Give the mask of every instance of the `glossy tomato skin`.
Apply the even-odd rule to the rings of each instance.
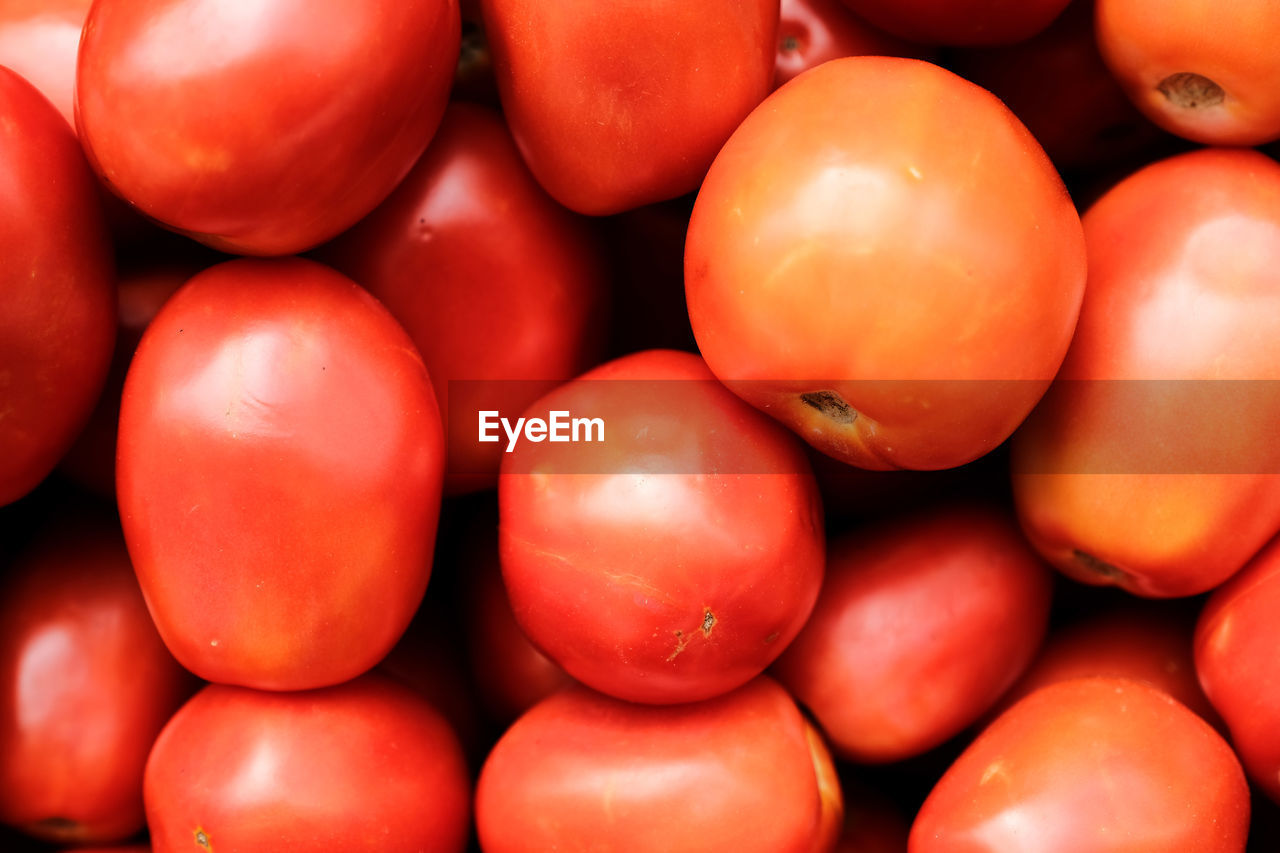
[[[549,198],[527,170],[499,114],[477,105],[455,103],[448,107],[438,135],[408,177],[379,208],[320,252],[320,256],[364,286],[389,308],[413,338],[433,380],[445,424],[449,424],[449,382],[467,380],[466,411],[457,417],[467,439],[474,439],[476,412],[482,409],[517,413],[551,388],[591,367],[600,356],[607,283],[602,260],[590,225]],[[450,494],[494,487],[502,447],[450,438],[446,487]]]
[[[51,103],[30,84],[7,68],[0,68],[0,122],[7,131],[0,136],[0,226],[0,256],[5,259],[0,275],[0,432],[0,507],[25,495],[50,473],[90,413],[105,380],[115,335],[115,290],[112,251],[93,179],[73,134]]]
[[[74,126],[74,99],[76,58],[81,32],[92,0],[4,0],[0,5],[0,64],[17,73],[40,90],[57,108],[70,125]]]
[[[910,43],[877,29],[858,18],[839,0],[781,0],[778,34],[778,49],[775,68],[774,89],[782,85],[804,71],[830,60],[847,56],[872,55],[926,57],[930,48]]]
[[[1089,282],[1079,324],[1057,382],[1012,444],[1014,497],[1021,523],[1031,542],[1060,569],[1080,582],[1115,585],[1147,597],[1189,596],[1211,589],[1233,574],[1280,528],[1280,451],[1273,428],[1280,410],[1280,277],[1280,165],[1255,151],[1207,149],[1171,157],[1140,170],[1111,189],[1083,216],[1089,248]]]
[[[940,45],[984,45],[1011,44],[1027,39],[1044,29],[1068,6],[1068,0],[843,0],[848,7],[877,27],[911,41]]]
[[[503,577],[517,622],[534,643],[577,680],[608,694],[633,701],[659,703],[694,701],[721,694],[757,676],[792,640],[811,611],[821,583],[824,546],[821,507],[814,478],[797,440],[717,384],[697,355],[652,349],[610,362],[545,396],[525,414],[560,410],[601,418],[606,426],[604,444],[521,443],[505,458],[499,484],[499,543]]]
[[[839,756],[863,763],[899,761],[937,746],[979,718],[1022,673],[1036,653],[1048,623],[1052,573],[1022,539],[1013,519],[991,507],[944,507],[894,520],[872,530],[852,532],[832,543],[824,585],[811,619],[771,671],[814,714]]]
[[[989,93],[930,63],[903,58],[855,57],[830,61],[781,88],[747,118],[717,157],[694,206],[686,251],[686,293],[694,334],[711,370],[742,397],[790,426],[820,451],[861,467],[934,469],[958,466],[991,451],[1014,430],[1046,389],[1067,348],[1083,292],[1085,261],[1079,218],[1052,165],[1019,121]]]
[[[1254,782],[1274,801],[1280,802],[1280,739],[1277,735],[1278,701],[1276,648],[1280,638],[1275,617],[1280,603],[1280,539],[1268,545],[1241,572],[1212,594],[1201,615],[1195,631],[1195,667],[1201,685],[1230,730],[1232,743]]]
[[[106,0],[94,4],[86,21],[77,67],[77,125],[91,163],[111,188],[147,216],[218,248],[242,254],[279,255],[308,249],[344,230],[376,206],[408,172],[431,138],[440,119],[456,65],[460,27],[457,0],[276,0],[252,4],[211,4],[196,0]]]
[[[442,434],[430,380],[411,341],[386,309],[348,278],[315,262],[294,259],[226,261],[194,277],[168,301],[144,334],[127,376],[121,411],[117,468],[118,502],[129,547],[149,607],[165,642],[184,665],[209,680],[272,689],[306,689],[345,681],[372,667],[394,645],[420,603],[431,566],[443,471]]]
[[[300,853],[458,851],[464,850],[468,824],[470,787],[461,747],[442,715],[407,687],[374,674],[336,687],[293,693],[270,693],[223,685],[207,686],[175,715],[159,737],[147,763],[145,783],[147,818],[155,853],[226,850],[253,853],[286,849]]]
[[[768,678],[759,678],[731,693],[705,702],[658,707],[620,702],[579,687],[557,693],[532,708],[511,727],[494,748],[480,774],[476,795],[476,818],[480,844],[487,853],[545,850],[633,853],[732,850],[748,853],[816,853],[830,850],[841,820],[842,800],[829,754],[786,692]]]
[[[1265,0],[1250,0],[1232,4],[1230,15],[1222,15],[1222,6],[1209,0],[1097,0],[1095,18],[1096,39],[1104,60],[1135,105],[1162,128],[1196,142],[1213,145],[1254,145],[1280,138],[1280,94],[1273,82],[1280,73],[1280,55],[1273,49],[1280,37],[1280,7]]]
[[[648,3],[604,4],[588,0],[548,3],[537,0],[481,0],[502,106],[527,164],[548,193],[570,209],[593,215],[616,213],[694,191],[722,143],[771,89],[780,0],[657,0]]]
[[[118,528],[104,518],[68,513],[68,517],[40,533],[15,561],[0,590],[0,820],[37,837],[63,843],[104,843],[128,838],[143,828],[142,771],[153,741],[169,717],[194,690],[197,682],[167,652],[148,614]]]
[[[1053,684],[1028,696],[991,724],[944,774],[921,808],[911,830],[909,853],[1010,853],[1032,849],[1040,853],[1147,851],[1151,853],[1243,853],[1250,819],[1249,791],[1240,765],[1227,743],[1208,724],[1159,689],[1125,679],[1090,678]]]

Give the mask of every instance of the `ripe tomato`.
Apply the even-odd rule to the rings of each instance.
[[[209,3],[202,0],[97,0],[86,21],[77,67],[77,122],[89,160],[112,189],[146,215],[213,246],[243,254],[285,254],[309,248],[343,231],[376,206],[409,170],[431,138],[440,119],[456,66],[460,27],[457,0],[271,0],[252,3]]]
[[[928,48],[912,44],[877,29],[858,18],[838,0],[781,0],[777,53],[774,77],[774,88],[782,85],[804,71],[835,58],[860,55],[910,56],[924,58],[930,52]]]
[[[922,753],[952,737],[983,714],[1028,666],[1043,638],[1049,616],[1051,572],[1024,542],[1013,520],[995,509],[949,507],[899,519],[869,531],[854,532],[832,542],[824,586],[811,619],[776,664],[772,672],[813,713],[839,755],[863,763],[896,761]]]
[[[377,210],[320,252],[320,256],[361,284],[383,302],[410,333],[430,373],[449,436],[446,489],[453,493],[494,487],[502,454],[500,446],[474,442],[476,411],[520,412],[549,389],[596,363],[604,342],[600,333],[608,282],[589,225],[551,200],[530,175],[499,115],[480,106],[451,104],[436,138],[409,176]],[[449,417],[449,387],[454,380],[467,380],[467,408],[455,420]]]
[[[847,6],[875,26],[909,40],[929,44],[962,45],[982,45],[1011,44],[1029,38],[1045,28],[1067,7],[1069,0],[843,0]]]
[[[1273,429],[1280,416],[1280,282],[1280,165],[1260,153],[1242,150],[1201,150],[1163,160],[1131,175],[1098,200],[1083,217],[1089,250],[1089,280],[1079,324],[1057,383],[1013,442],[1014,494],[1023,528],[1036,548],[1068,575],[1084,583],[1116,585],[1143,596],[1167,597],[1197,594],[1216,586],[1235,572],[1280,528],[1280,448]]]
[[[1197,142],[1215,145],[1254,145],[1280,137],[1280,89],[1274,83],[1280,76],[1280,55],[1274,48],[1280,40],[1280,6],[1269,0],[1243,0],[1231,4],[1229,14],[1214,0],[1097,0],[1095,32],[1101,55],[1132,101],[1153,121],[1165,129]]]
[[[106,377],[115,335],[115,294],[111,248],[94,180],[73,133],[51,104],[32,85],[8,69],[0,68],[0,217],[0,377],[0,507],[24,496],[49,474],[89,416]]]
[[[82,29],[92,0],[0,0],[0,64],[17,73],[41,91],[56,107],[70,125],[74,126],[74,98],[76,57]]]
[[[995,448],[1015,429],[1047,388],[1068,346],[1083,291],[1086,260],[1078,216],[1053,166],[1015,117],[990,94],[929,63],[902,58],[858,57],[830,61],[778,90],[742,124],[719,154],[699,194],[689,229],[685,268],[689,313],[700,348],[712,371],[740,396],[787,424],[825,454],[868,468],[945,468],[965,463]]]
[[[988,727],[944,774],[921,808],[911,829],[910,853],[1020,853],[1032,848],[1039,853],[1131,853],[1136,850],[1157,853],[1243,853],[1250,816],[1249,792],[1242,770],[1230,747],[1206,722],[1158,689],[1125,679],[1088,678],[1046,686],[1015,705]]]
[[[388,652],[410,621],[427,585],[439,506],[443,463],[442,431],[428,376],[408,336],[381,305],[349,279],[317,263],[296,259],[227,261],[194,277],[168,301],[144,334],[126,380],[119,430],[118,501],[130,552],[149,607],[165,642],[182,663],[206,679],[267,689],[304,689],[346,681],[371,667]]]
[[[771,89],[780,0],[653,0],[643,3],[600,3],[593,0],[548,3],[543,0],[481,0],[502,105],[515,138],[533,174],[552,196],[572,210],[590,214],[614,213],[694,191],[723,142]]]
[[[1108,610],[1092,609],[1083,620],[1053,631],[1045,646],[1025,674],[1002,698],[993,715],[1000,713],[1025,696],[1046,685],[1082,677],[1115,677],[1144,682],[1165,692],[1221,730],[1221,722],[1199,685],[1192,657],[1193,624],[1183,611],[1135,599]]]
[[[505,460],[499,482],[501,565],[515,618],[532,641],[576,679],[602,692],[633,701],[662,703],[700,700],[723,693],[754,678],[791,642],[811,611],[821,583],[824,547],[821,509],[814,477],[795,437],[724,390],[695,354],[652,350],[614,360],[553,391],[528,410],[525,415],[560,410],[604,421],[604,443],[520,443]]]
[[[18,557],[0,591],[0,820],[38,837],[64,843],[103,843],[127,838],[143,828],[142,778],[145,760],[163,724],[195,688],[195,679],[182,669],[165,648],[147,612],[119,530],[103,519],[64,510],[64,520],[42,532]]]
[[[296,693],[269,693],[222,685],[207,686],[176,714],[158,738],[146,766],[145,791],[147,818],[155,853],[221,853],[274,853],[283,849],[300,853],[406,853],[463,851],[467,834],[470,788],[464,757],[454,734],[436,709],[407,688],[381,676],[369,675],[336,687]]]
[[[1280,644],[1280,628],[1275,617],[1280,607],[1280,540],[1275,540],[1260,553],[1241,572],[1215,592],[1205,606],[1195,631],[1195,667],[1206,694],[1228,726],[1234,747],[1256,784],[1272,799],[1280,803],[1280,690],[1276,651]]]
[[[509,729],[493,749],[481,772],[476,793],[476,818],[480,844],[487,853],[513,853],[534,850],[633,853],[730,850],[748,853],[815,853],[830,850],[841,822],[842,800],[831,759],[823,743],[784,690],[767,678],[759,678],[731,693],[708,701],[677,706],[653,707],[620,702],[579,687],[557,693],[535,706]]]

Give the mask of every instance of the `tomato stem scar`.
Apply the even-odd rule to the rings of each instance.
[[[824,390],[825,391],[808,392],[800,395],[801,402],[815,409],[828,418],[841,424],[850,425],[857,419],[857,413],[837,392]]]
[[[1214,106],[1222,103],[1225,98],[1225,91],[1211,79],[1192,72],[1178,72],[1167,77],[1157,85],[1157,90],[1176,107],[1192,110]]]

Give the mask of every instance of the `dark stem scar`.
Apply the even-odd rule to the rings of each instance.
[[[853,423],[857,417],[857,412],[835,391],[825,391],[808,392],[800,395],[801,402],[817,410],[826,417],[840,424],[848,425]]]
[[[210,838],[207,832],[203,828],[198,826],[194,831],[194,840],[197,845],[207,851],[212,852],[212,848]]]
[[[1215,106],[1225,101],[1225,92],[1218,84],[1209,78],[1190,72],[1178,72],[1163,79],[1156,88],[1170,103],[1179,108],[1191,110]]]
[[[704,615],[701,627],[703,636],[709,638],[716,621],[715,617],[710,608],[704,608]]]
[[[1085,570],[1113,583],[1121,583],[1130,577],[1127,573],[1113,565],[1104,561],[1089,553],[1076,549],[1073,553],[1073,559]]]

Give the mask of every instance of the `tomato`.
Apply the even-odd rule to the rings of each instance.
[[[1056,385],[1013,443],[1014,493],[1020,520],[1031,542],[1060,569],[1081,582],[1113,585],[1150,597],[1186,596],[1209,590],[1234,573],[1280,528],[1280,451],[1273,428],[1280,414],[1280,238],[1280,165],[1255,151],[1202,150],[1166,159],[1136,172],[1109,191],[1083,217],[1089,249],[1089,281],[1077,331]]]
[[[631,853],[732,850],[744,853],[816,853],[830,849],[841,820],[842,801],[829,753],[784,690],[767,678],[757,679],[729,694],[702,703],[657,707],[624,703],[578,687],[548,697],[520,718],[497,743],[481,771],[476,793],[476,818],[480,843],[486,853],[543,850]]]
[[[1192,623],[1179,611],[1133,599],[1122,606],[1105,609],[1094,606],[1082,620],[1052,632],[1047,643],[1025,674],[1001,699],[994,713],[1000,713],[1025,696],[1046,685],[1081,677],[1115,677],[1144,682],[1165,692],[1221,730],[1221,722],[1199,686],[1192,657]]]
[[[195,0],[98,0],[86,20],[77,69],[77,122],[88,158],[110,187],[144,214],[215,247],[243,254],[285,254],[309,248],[343,231],[376,206],[406,174],[436,131],[456,66],[460,27],[457,0],[273,0],[250,4],[218,4]]]
[[[930,63],[900,58],[856,57],[830,61],[779,89],[739,127],[715,161],[694,207],[686,251],[686,288],[690,318],[701,352],[716,375],[747,401],[780,419],[825,454],[868,468],[947,468],[966,463],[992,450],[1015,429],[1047,388],[1067,348],[1084,288],[1084,246],[1077,214],[1052,165],[1019,121],[989,93]]]
[[[147,763],[145,781],[146,811],[155,853],[293,851],[297,853],[463,851],[468,827],[470,786],[461,749],[447,723],[431,705],[404,686],[378,676],[368,675],[337,687],[294,693],[270,693],[223,685],[209,685],[179,711],[161,733]]]
[[[104,519],[65,509],[59,522],[42,531],[19,556],[0,590],[0,820],[41,838],[67,843],[103,843],[127,838],[143,828],[142,770],[153,741],[169,717],[195,688],[195,680],[176,663],[164,646],[148,614],[118,529]]]
[[[549,3],[538,0],[481,0],[502,105],[515,138],[533,174],[552,196],[569,208],[587,214],[611,214],[694,191],[723,142],[771,89],[780,0],[654,0],[644,3],[601,3],[590,0]]]
[[[74,125],[74,98],[76,57],[82,28],[92,0],[3,0],[0,4],[0,63],[30,82],[52,101],[69,125]]]
[[[795,636],[810,613],[821,584],[824,546],[821,509],[814,477],[796,439],[725,390],[693,354],[652,350],[617,359],[552,392],[528,410],[526,416],[558,410],[603,420],[603,443],[519,443],[504,461],[499,481],[500,553],[503,576],[517,622],[535,644],[576,679],[600,691],[632,701],[663,703],[706,699],[743,684],[761,672]]]
[[[1074,0],[1051,26],[1031,39],[1007,46],[959,51],[949,58],[949,68],[997,95],[1023,121],[1060,171],[1087,171],[1123,161],[1149,150],[1165,136],[1132,105],[1102,60],[1094,35],[1093,0]]]
[[[105,381],[115,336],[115,293],[112,251],[92,176],[73,134],[51,103],[30,84],[5,67],[0,69],[0,171],[0,256],[5,259],[0,271],[0,449],[0,507],[26,494],[50,473],[88,417]]]
[[[969,45],[1009,44],[1025,40],[1044,29],[1067,7],[1069,0],[843,0],[849,8],[877,27],[906,39],[928,44]]]
[[[774,89],[804,71],[835,58],[860,55],[910,56],[924,59],[930,50],[902,40],[876,29],[855,16],[838,0],[781,0],[777,53],[774,77]]]
[[[205,679],[268,689],[306,689],[345,681],[370,668],[390,650],[411,619],[427,584],[440,499],[443,463],[442,430],[428,375],[408,336],[383,307],[353,282],[322,264],[296,259],[227,261],[198,274],[169,299],[143,335],[127,377],[121,411],[117,468],[118,503],[137,574],[160,633],[179,661]]]
[[[1038,853],[1132,853],[1138,851],[1157,853],[1243,853],[1250,816],[1249,791],[1239,763],[1226,742],[1203,720],[1158,689],[1125,679],[1087,678],[1046,686],[1015,705],[988,727],[946,772],[920,809],[910,833],[910,853],[986,853],[1026,851],[1030,843]]]
[[[1280,137],[1280,94],[1273,82],[1280,76],[1280,57],[1273,48],[1280,39],[1280,7],[1267,0],[1245,0],[1231,4],[1230,14],[1223,14],[1223,6],[1210,0],[1097,0],[1095,31],[1101,55],[1134,104],[1162,128],[1194,141],[1214,145],[1254,145]]]
[[[480,106],[458,103],[449,107],[436,139],[408,177],[374,213],[319,252],[321,256],[368,289],[391,310],[412,336],[432,378],[445,423],[449,425],[449,383],[467,380],[469,408],[454,423],[472,439],[478,409],[520,412],[550,388],[584,371],[598,360],[607,283],[600,254],[586,223],[551,200],[529,174],[500,116]],[[502,454],[500,446],[480,444],[450,435],[446,489],[453,493],[494,487]]]
[[[1253,559],[1246,568],[1210,596],[1195,630],[1195,669],[1207,695],[1228,726],[1234,747],[1252,778],[1271,800],[1280,801],[1280,681],[1277,677],[1276,650],[1280,635],[1275,616],[1280,605],[1280,540],[1275,540]]]
[[[1028,666],[1044,635],[1049,615],[1051,573],[1022,539],[1013,520],[991,507],[942,508],[894,520],[868,531],[856,531],[831,543],[826,580],[811,619],[772,669],[775,675],[815,716],[838,755],[863,763],[897,761],[926,751],[958,733],[988,709]]]

